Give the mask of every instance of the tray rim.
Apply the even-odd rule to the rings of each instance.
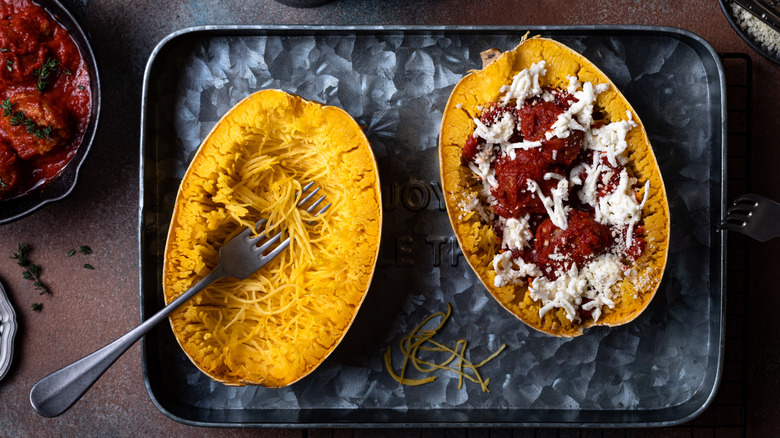
[[[150,136],[147,127],[147,106],[151,83],[150,76],[158,60],[158,56],[170,45],[182,38],[244,36],[255,36],[273,32],[342,33],[374,33],[381,32],[444,33],[517,32],[520,36],[527,32],[612,33],[618,32],[633,35],[662,35],[673,36],[680,40],[696,43],[702,51],[709,55],[716,71],[720,95],[719,104],[721,127],[711,132],[720,134],[720,157],[720,172],[720,195],[713,209],[721,218],[725,212],[727,189],[727,117],[725,72],[720,56],[709,43],[700,36],[688,30],[667,26],[629,25],[557,25],[553,26],[453,25],[348,25],[286,25],[270,24],[248,25],[204,25],[188,27],[172,32],[158,42],[150,54],[143,74],[140,124],[138,246],[139,309],[141,322],[146,319],[144,298],[145,198],[145,147]],[[710,292],[719,284],[720,302],[718,325],[711,328],[718,330],[717,357],[709,393],[697,409],[680,418],[617,423],[604,421],[582,422],[559,420],[550,422],[496,421],[428,421],[409,423],[360,422],[322,421],[288,423],[248,422],[241,423],[201,421],[184,418],[169,411],[156,396],[149,380],[146,338],[141,339],[142,369],[146,390],[153,404],[164,414],[175,421],[192,426],[246,428],[252,427],[281,428],[323,427],[328,428],[486,427],[580,427],[593,428],[664,427],[678,425],[694,419],[708,408],[713,402],[721,381],[724,360],[726,303],[726,255],[727,233],[717,229],[715,224],[710,224],[713,228],[711,253],[718,248],[720,257],[711,261],[710,265],[719,269],[717,277],[710,277],[713,283]],[[676,405],[668,408],[620,411],[638,414],[665,411],[680,405]],[[706,374],[694,396],[709,382]],[[616,412],[603,410],[598,412],[606,414]],[[573,412],[588,412],[593,410],[573,410]],[[457,409],[444,409],[453,413]],[[393,413],[397,409],[385,409]]]

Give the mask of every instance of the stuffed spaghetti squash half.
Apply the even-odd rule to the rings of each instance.
[[[288,386],[310,373],[332,352],[350,327],[370,285],[377,259],[381,227],[381,197],[376,161],[363,131],[345,111],[306,100],[278,90],[263,90],[250,95],[229,111],[206,137],[190,164],[179,188],[166,245],[163,273],[164,300],[169,303],[215,268],[222,244],[263,217],[268,220],[267,230],[281,230],[292,239],[289,248],[247,279],[224,278],[205,289],[169,316],[176,340],[195,365],[212,379],[230,385],[258,384],[269,387]],[[316,216],[296,207],[304,183],[314,182],[332,205],[325,213]]]
[[[666,264],[670,230],[669,209],[660,170],[642,123],[633,108],[606,75],[580,54],[553,40],[536,37],[523,40],[515,49],[497,56],[482,70],[469,73],[454,87],[443,114],[439,143],[440,170],[448,214],[465,258],[492,295],[507,310],[534,329],[557,336],[576,336],[592,325],[616,326],[634,320],[647,306],[659,286]]]

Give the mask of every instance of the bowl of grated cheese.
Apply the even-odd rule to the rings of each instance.
[[[720,5],[728,21],[740,37],[751,47],[765,57],[776,64],[780,65],[780,24],[774,24],[771,17],[761,13],[754,9],[748,9],[731,0],[719,0]]]

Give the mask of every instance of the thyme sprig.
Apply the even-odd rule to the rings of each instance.
[[[51,292],[40,279],[41,267],[30,262],[28,258],[29,248],[28,244],[20,243],[16,253],[11,258],[16,260],[18,265],[24,269],[22,273],[23,278],[32,281],[35,290],[39,292],[40,296]]]
[[[10,123],[13,126],[23,125],[26,129],[26,131],[40,139],[47,139],[51,134],[52,130],[51,126],[42,127],[38,125],[32,120],[26,117],[23,111],[14,111],[13,107],[17,104],[10,102],[10,97],[0,102],[0,109],[3,109],[3,117],[9,117]]]
[[[15,104],[10,103],[10,98],[8,98],[0,102],[0,107],[3,111],[3,115],[4,117],[8,117],[12,115],[13,113],[13,107]]]
[[[59,64],[58,60],[54,58],[49,58],[42,64],[41,68],[33,70],[33,74],[38,78],[37,89],[39,92],[43,92],[48,84],[47,80],[50,75],[55,71]]]

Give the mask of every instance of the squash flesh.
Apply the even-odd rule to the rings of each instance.
[[[376,162],[364,134],[348,113],[275,90],[264,90],[251,95],[228,112],[207,137],[192,162],[180,186],[167,243],[164,266],[164,291],[167,304],[211,271],[218,261],[218,251],[223,243],[261,218],[268,218],[268,231],[284,230],[283,238],[291,235],[290,247],[246,280],[224,279],[203,290],[169,317],[176,339],[195,365],[212,378],[230,385],[258,384],[270,387],[286,386],[309,374],[330,354],[349,328],[366,294],[376,264],[381,228],[381,205]],[[302,184],[313,181],[333,206],[317,218],[295,207]]]

